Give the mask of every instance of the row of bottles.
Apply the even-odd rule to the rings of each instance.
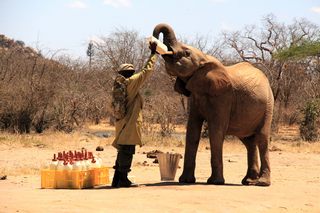
[[[64,170],[73,171],[71,170],[80,171],[86,171],[97,168],[101,168],[102,162],[101,158],[97,156],[93,155],[93,153],[92,152],[88,152],[86,149],[82,149],[80,152],[75,150],[76,151],[71,151],[71,150],[67,152],[66,151],[60,152],[59,151],[57,155],[55,154],[54,153],[53,158],[49,165],[49,169],[52,170]]]

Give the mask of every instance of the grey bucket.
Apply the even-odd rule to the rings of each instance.
[[[178,166],[181,156],[180,154],[162,153],[158,153],[157,156],[159,164],[160,173],[161,179],[161,181],[165,181],[174,180]]]

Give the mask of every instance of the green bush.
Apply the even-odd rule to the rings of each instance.
[[[274,56],[276,59],[281,60],[300,59],[307,58],[305,57],[312,56],[316,56],[320,54],[320,42],[318,41],[305,41],[300,44],[296,44],[277,52]]]
[[[303,140],[310,141],[314,141],[318,139],[318,131],[317,120],[320,114],[320,100],[312,100],[307,102],[305,106],[302,110],[302,112],[304,116],[303,120],[300,124],[300,135]]]

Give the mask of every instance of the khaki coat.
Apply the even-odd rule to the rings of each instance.
[[[141,138],[142,115],[141,111],[143,106],[143,100],[139,92],[139,91],[143,84],[153,71],[154,64],[158,55],[152,54],[149,58],[144,68],[139,72],[130,77],[131,78],[126,79],[127,83],[127,111],[126,115],[123,119],[116,121],[115,126],[115,135],[116,133],[115,139],[113,142],[113,146],[118,149],[118,145],[138,145],[142,146],[143,144]]]

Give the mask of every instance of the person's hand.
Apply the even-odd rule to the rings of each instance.
[[[157,43],[155,42],[151,42],[150,40],[149,47],[151,51],[151,54],[155,54],[156,53]]]

